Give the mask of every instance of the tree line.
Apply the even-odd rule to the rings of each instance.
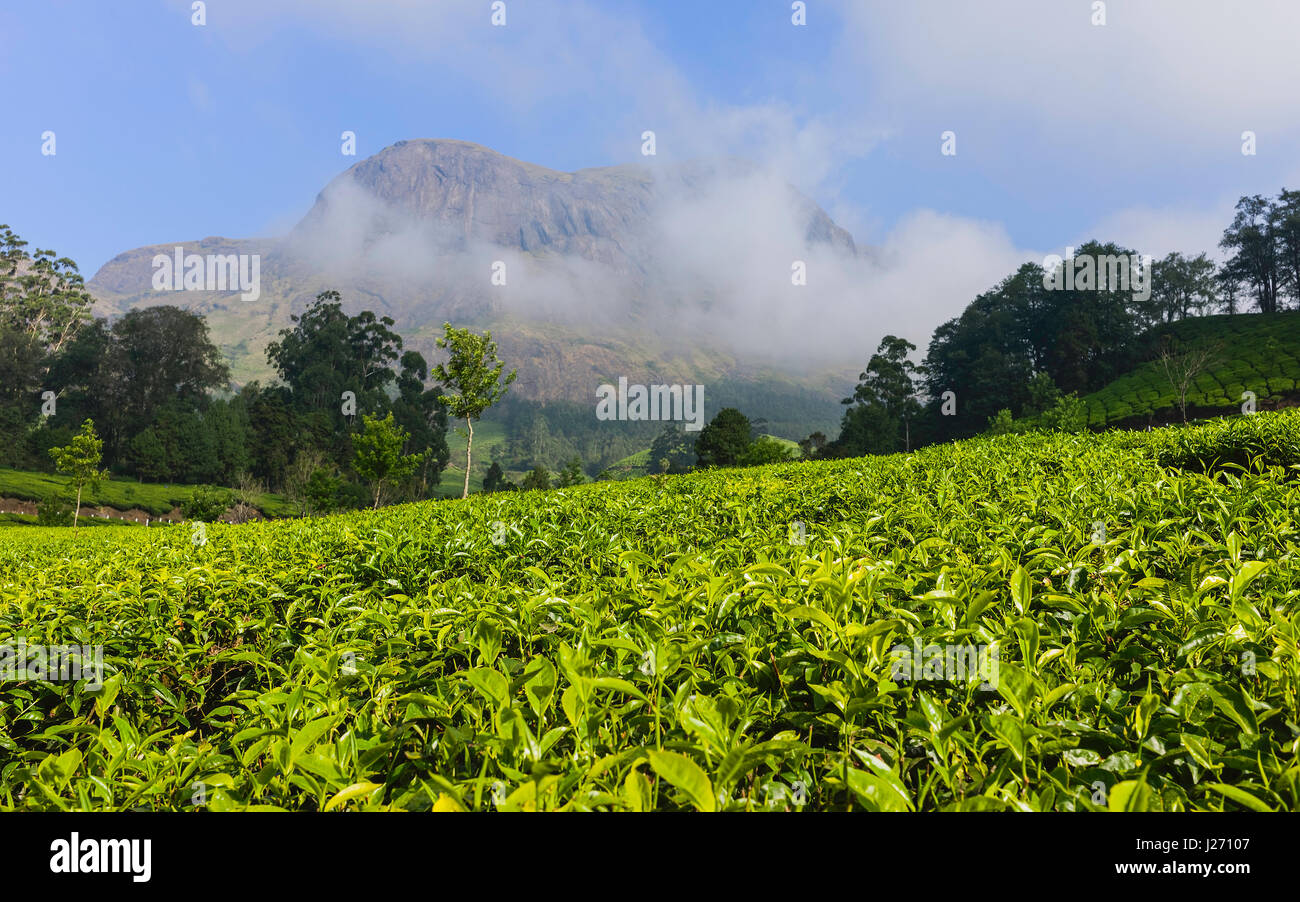
[[[507,389],[515,374],[504,375],[490,337],[447,326],[438,344],[449,352],[447,361],[431,369],[421,353],[405,349],[392,319],[369,311],[346,315],[339,292],[323,291],[265,350],[278,379],[267,386],[255,381],[232,391],[229,370],[202,316],[167,304],[134,310],[111,322],[91,314],[93,301],[74,262],[46,250],[33,250],[7,226],[0,229],[0,466],[50,471],[57,452],[85,439],[85,423],[92,423],[106,473],[154,482],[251,487],[290,494],[306,511],[374,506],[381,502],[434,497],[450,457],[446,437],[449,414],[472,425]]]
[[[1084,408],[1080,396],[1096,391],[1142,362],[1170,352],[1152,339],[1164,337],[1158,327],[1191,317],[1217,313],[1236,314],[1252,310],[1267,314],[1300,307],[1300,192],[1283,189],[1277,197],[1242,196],[1220,242],[1226,260],[1218,267],[1204,252],[1193,257],[1176,252],[1151,262],[1148,292],[1132,283],[1062,287],[1043,264],[1027,263],[976,299],[958,316],[937,327],[921,364],[911,362],[916,346],[893,335],[885,337],[861,374],[852,396],[845,399],[840,434],[833,442],[811,435],[803,444],[817,456],[844,457],[905,451],[930,443],[1007,429],[1012,418],[1039,417],[1060,428],[1083,429]],[[1093,240],[1076,249],[1080,259],[1137,258],[1134,250]]]

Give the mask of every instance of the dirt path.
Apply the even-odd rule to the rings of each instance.
[[[159,522],[175,523],[184,521],[184,517],[179,508],[174,508],[166,514],[159,515],[137,508],[122,510],[110,507],[87,505],[81,506],[81,517],[90,516],[138,523],[142,525]],[[38,506],[36,502],[14,498],[2,497],[0,501],[0,513],[10,513],[36,515]]]

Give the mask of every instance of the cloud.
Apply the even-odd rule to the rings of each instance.
[[[903,212],[892,225],[876,210],[839,194],[847,166],[933,122],[962,122],[963,153],[1010,172],[1015,185],[1058,176],[1062,191],[1088,198],[1107,183],[1132,183],[1139,189],[1117,210],[1097,216],[1086,231],[1070,221],[1067,235],[1124,243],[1143,253],[1215,251],[1236,196],[1169,202],[1170,190],[1146,192],[1138,174],[1191,158],[1240,162],[1239,133],[1250,128],[1273,153],[1296,133],[1300,60],[1290,47],[1300,29],[1300,3],[1254,1],[1246,8],[1209,0],[1110,0],[1104,27],[1091,25],[1092,4],[1010,0],[930,0],[920,3],[830,0],[844,28],[813,74],[825,92],[806,103],[769,97],[753,103],[732,103],[702,94],[624,6],[616,11],[585,0],[549,6],[507,2],[509,25],[494,29],[485,0],[371,0],[227,0],[208,17],[217,34],[249,54],[282,28],[310,29],[353,45],[384,49],[407,74],[439,67],[472,85],[499,114],[524,123],[573,113],[602,118],[593,135],[611,162],[636,161],[661,174],[687,159],[735,156],[755,162],[753,171],[661,197],[646,238],[660,296],[646,299],[629,289],[626,274],[580,257],[542,259],[459,237],[344,194],[313,259],[325,271],[342,267],[369,280],[384,272],[416,286],[483,283],[483,259],[504,259],[512,276],[509,290],[483,296],[478,288],[458,289],[465,303],[482,296],[508,313],[584,323],[611,322],[636,304],[664,305],[673,317],[633,319],[635,327],[673,329],[727,343],[740,353],[790,361],[863,361],[885,333],[901,334],[924,350],[934,329],[1024,263],[1064,249],[1019,247],[1002,224],[926,208]],[[807,239],[803,212],[787,185],[827,198],[836,220],[863,236],[880,235],[871,253],[851,255]],[[656,132],[658,157],[641,159],[636,152],[644,130]],[[794,260],[808,264],[808,286],[789,284]]]
[[[658,171],[642,218],[580,253],[526,252],[489,238],[488,232],[534,209],[525,201],[514,212],[511,198],[478,197],[480,221],[457,224],[385,203],[347,177],[334,182],[324,193],[325,202],[292,235],[288,246],[307,271],[343,288],[387,298],[398,317],[444,316],[450,310],[580,327],[658,347],[681,350],[702,345],[730,351],[752,366],[772,364],[812,371],[860,368],[885,333],[902,335],[924,352],[933,329],[1029,259],[1041,259],[1044,252],[1017,248],[1001,226],[922,209],[905,218],[873,249],[858,252],[845,237],[826,239],[822,214],[769,166],[725,166]],[[504,262],[509,284],[503,289],[489,284],[490,263]],[[806,285],[793,284],[794,266],[806,268]],[[616,218],[635,206],[618,204],[610,212]]]
[[[1186,145],[1226,156],[1238,152],[1240,132],[1248,129],[1277,138],[1297,133],[1299,118],[1300,54],[1295,54],[1295,37],[1300,31],[1300,5],[1290,0],[1252,0],[1246,4],[1216,0],[1109,0],[1105,26],[1093,26],[1091,2],[1046,3],[1041,0],[928,0],[924,3],[881,3],[870,0],[841,0],[839,5],[847,27],[841,47],[841,66],[869,70],[873,92],[889,110],[925,111],[978,121],[998,113],[997,128],[1009,121],[1034,124],[1048,132],[1045,139],[1119,157],[1159,143],[1172,152]]]
[[[506,27],[491,25],[491,4],[483,0],[371,0],[363,5],[351,0],[227,0],[209,9],[209,26],[215,35],[256,62],[257,53],[283,29],[311,30],[354,47],[381,48],[410,76],[433,69],[447,73],[477,89],[483,101],[518,124],[574,116],[599,124],[592,140],[612,162],[638,161],[643,131],[656,132],[659,158],[678,161],[701,156],[740,155],[779,170],[787,180],[809,191],[820,186],[849,161],[865,156],[884,137],[884,130],[850,117],[811,114],[776,98],[736,105],[700,95],[673,59],[651,39],[635,16],[588,0],[542,5],[509,1]],[[474,140],[474,135],[411,135],[403,137],[458,137]]]
[[[1221,263],[1223,257],[1218,245],[1225,228],[1233,220],[1235,201],[1233,197],[1205,208],[1183,207],[1131,207],[1106,216],[1087,232],[1076,235],[1075,246],[1089,240],[1111,241],[1145,255],[1150,255],[1158,259],[1175,250],[1191,257],[1203,252]],[[1064,255],[1063,248],[1052,252]]]

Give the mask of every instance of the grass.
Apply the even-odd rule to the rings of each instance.
[[[1156,331],[1157,335],[1172,331],[1188,347],[1214,343],[1220,346],[1218,363],[1196,379],[1188,398],[1189,410],[1200,416],[1239,411],[1244,391],[1253,391],[1261,405],[1295,397],[1300,373],[1300,311],[1270,315],[1250,315],[1193,317]],[[1148,361],[1095,393],[1085,396],[1090,427],[1180,420],[1177,395],[1157,360]]]
[[[104,683],[20,679],[0,681],[0,809],[192,809],[198,784],[209,809],[568,810],[1294,810],[1300,807],[1300,526],[1300,411],[1148,433],[1009,435],[931,447],[911,454],[598,483],[567,490],[492,495],[306,520],[208,526],[204,542],[184,527],[21,530],[0,532],[0,642],[103,644]],[[955,670],[943,662],[976,649],[995,671]],[[1224,462],[1244,452],[1246,468]]]
[[[82,506],[105,506],[121,510],[140,509],[154,515],[166,514],[190,498],[195,486],[142,483],[133,480],[112,479],[102,481],[96,489],[87,488],[82,495]],[[70,498],[75,496],[75,490],[69,488],[69,478],[62,475],[0,468],[0,496],[38,502],[47,494],[62,494]],[[296,512],[294,505],[279,494],[264,493],[255,498],[254,506],[267,516],[274,517],[294,516]]]

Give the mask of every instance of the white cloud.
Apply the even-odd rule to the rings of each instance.
[[[1184,207],[1131,207],[1106,216],[1085,233],[1081,232],[1075,239],[1076,246],[1088,240],[1112,241],[1144,255],[1150,255],[1158,259],[1175,251],[1191,256],[1204,252],[1217,261],[1223,260],[1218,245],[1224,230],[1232,221],[1236,197],[1204,208]],[[1064,255],[1063,248],[1052,252]]]
[[[1281,0],[1109,0],[1106,26],[1091,25],[1092,3],[1033,0],[929,0],[923,3],[880,3],[873,0],[841,0],[848,29],[842,45],[841,64],[870,71],[873,91],[890,110],[967,112],[977,120],[998,111],[1051,130],[1056,140],[1102,151],[1108,146],[1120,155],[1150,142],[1183,143],[1226,154],[1238,151],[1240,132],[1247,129],[1274,136],[1294,135],[1300,124],[1300,56],[1294,47],[1300,30],[1300,2]]]
[[[1063,190],[1083,196],[1110,179],[1133,183],[1133,173],[1174,156],[1216,166],[1219,158],[1240,165],[1239,134],[1247,128],[1260,134],[1261,153],[1281,154],[1300,129],[1300,56],[1292,48],[1300,28],[1300,2],[1258,0],[1109,0],[1105,27],[1090,24],[1091,3],[1029,0],[927,0],[923,3],[834,0],[846,27],[816,78],[834,97],[834,116],[776,100],[734,105],[701,95],[633,17],[585,0],[541,6],[511,1],[507,28],[492,28],[486,0],[370,0],[226,0],[208,19],[226,40],[251,52],[281,28],[316,28],[321,34],[384,51],[414,72],[435,64],[476,85],[496,113],[526,122],[576,108],[601,111],[607,160],[657,163],[732,154],[760,164],[753,178],[719,185],[660,211],[661,251],[682,291],[709,301],[694,326],[726,336],[744,350],[758,349],[795,357],[862,357],[887,333],[903,335],[924,350],[934,328],[1026,262],[1064,248],[1018,248],[1002,225],[918,208],[887,228],[875,255],[847,260],[803,244],[783,191],[787,181],[813,195],[836,198],[830,212],[859,238],[880,232],[879,212],[837,196],[844,168],[882,143],[938,121],[964,120],[963,132],[1003,132],[1013,144],[984,141],[1007,167],[1025,166],[1025,178],[1061,166]],[[1204,197],[1193,170],[1168,177],[1188,183],[1185,204],[1150,203],[1139,188],[1120,209],[1079,225],[1077,240],[1118,241],[1145,253],[1214,251],[1237,197]],[[554,274],[540,307],[554,312],[573,294],[597,304],[611,276],[587,269]],[[789,286],[789,261],[797,254],[808,258],[811,283],[802,292]],[[655,130],[660,158],[646,161],[637,155],[642,130]]]

